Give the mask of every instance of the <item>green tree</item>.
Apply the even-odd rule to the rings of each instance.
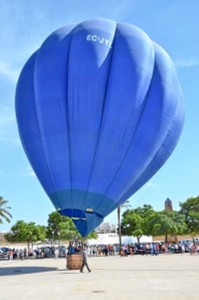
[[[17,221],[17,223],[11,227],[11,231],[5,235],[6,240],[10,242],[27,242],[28,246],[28,250],[30,246],[30,244],[33,245],[33,243],[37,241],[41,241],[45,239],[46,232],[45,231],[45,226],[37,225],[34,222],[26,223],[24,221],[20,220],[21,221]]]
[[[166,239],[166,243],[168,234],[172,234],[181,235],[187,232],[187,227],[185,222],[185,218],[179,212],[175,211],[164,211],[166,210],[159,212],[155,212],[148,217],[146,221],[147,221],[147,229],[150,234],[154,236],[165,235]]]
[[[2,224],[4,219],[9,223],[10,223],[12,216],[8,210],[12,209],[11,208],[10,206],[7,206],[8,201],[4,199],[4,198],[0,196],[0,224]]]
[[[188,229],[190,233],[194,236],[194,235],[199,233],[199,196],[195,197],[192,197],[187,199],[185,202],[181,203],[180,204],[181,209],[180,212],[185,218]]]
[[[53,213],[49,214],[48,220],[47,233],[47,237],[52,240],[53,239],[58,240],[59,238],[62,240],[70,240],[74,238],[75,237],[80,240],[86,240],[82,238],[71,219],[68,217],[60,215],[58,212],[51,212]],[[86,239],[92,238],[97,238],[97,233],[93,232],[86,237]]]
[[[122,234],[124,235],[135,236],[137,239],[139,244],[141,236],[148,234],[147,229],[147,218],[154,213],[152,206],[148,205],[144,205],[143,207],[139,207],[135,209],[128,210],[123,213],[122,220]]]
[[[89,234],[88,235],[86,238],[87,239],[97,239],[98,238],[98,234],[94,231]]]
[[[80,237],[80,235],[77,230],[71,219],[68,217],[60,215],[59,213],[55,211],[50,214],[49,213],[48,221],[47,232],[47,236],[48,238],[58,240],[59,238],[62,240],[69,240],[75,237],[81,238]]]

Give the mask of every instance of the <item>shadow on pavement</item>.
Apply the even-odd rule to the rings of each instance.
[[[56,271],[57,269],[58,268],[46,267],[36,267],[32,266],[34,267],[10,267],[0,268],[0,276],[18,275],[26,274],[37,273],[45,272]]]

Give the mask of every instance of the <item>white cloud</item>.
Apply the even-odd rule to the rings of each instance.
[[[0,139],[1,145],[6,144],[14,147],[20,145],[19,136],[18,136],[16,123],[15,114],[13,108],[5,105],[0,105],[0,110],[1,114],[0,119]]]
[[[2,105],[0,107],[1,112],[0,123],[0,129],[4,129],[2,128],[6,127],[12,123],[12,125],[15,121],[15,117],[13,111],[10,107]]]
[[[1,62],[0,63],[0,74],[10,80],[16,82],[18,78],[19,72],[20,71],[16,68],[15,68],[11,65],[7,63],[8,64]]]
[[[148,181],[150,182],[147,182],[145,186],[147,189],[157,187],[157,183],[152,181]]]
[[[32,168],[31,170],[31,167],[27,167],[26,171],[21,175],[24,177],[36,177],[35,173]]]
[[[128,13],[130,9],[131,13],[132,11],[136,11],[137,3],[138,5],[140,0],[134,0],[133,2],[133,6],[131,1],[124,0],[120,0],[120,4],[118,5],[114,5],[116,4],[114,0],[113,5],[114,9],[110,12],[109,13],[111,14],[111,18],[118,20],[123,20]],[[104,10],[104,5],[103,8]]]
[[[175,60],[175,66],[179,68],[186,68],[190,67],[199,66],[199,58],[195,57],[190,58],[192,57],[188,58],[182,58]]]
[[[5,131],[5,127],[6,127],[11,123],[12,123],[13,120],[11,116],[3,115],[0,117],[0,130],[1,134]]]

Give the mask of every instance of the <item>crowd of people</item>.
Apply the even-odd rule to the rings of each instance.
[[[99,256],[104,255],[104,256],[120,254],[121,256],[136,255],[151,255],[168,254],[189,253],[192,255],[198,254],[199,256],[199,243],[196,243],[192,241],[183,241],[185,242],[171,243],[161,243],[157,242],[147,243],[137,243],[125,245],[122,245],[120,252],[119,249],[119,245],[95,246],[88,247],[88,252],[90,256]]]
[[[53,257],[55,258],[62,257],[66,257],[66,247],[58,247],[46,246],[44,247],[37,247],[34,249],[31,248],[27,249],[26,247],[22,248],[5,248],[5,251],[6,255],[4,256],[6,260],[7,259],[13,260],[14,259],[20,259],[20,260],[36,258],[49,258]]]
[[[133,254],[147,255],[152,254],[150,255],[169,254],[177,254],[181,253],[182,254],[186,252],[186,253],[195,254],[199,254],[199,243],[196,243],[189,241],[185,242],[173,243],[154,243],[156,242],[150,243],[141,244],[127,245],[128,246],[123,245],[122,248],[122,255],[135,255]]]
[[[119,249],[119,245],[87,245],[87,252],[88,256],[92,257],[99,256],[108,256],[119,255],[123,256],[134,255],[148,255],[171,254],[180,254],[189,253],[192,255],[199,255],[199,242],[189,241],[181,241],[177,243],[165,243],[161,242],[143,243],[137,243],[125,245],[122,245],[121,249]],[[52,258],[65,257],[70,254],[79,253],[81,246],[78,244],[70,244],[67,246],[59,246],[61,247],[49,246],[37,247],[34,249],[21,248],[19,249],[14,248],[12,249],[7,248],[7,258],[11,260],[14,259],[19,259],[44,258]]]

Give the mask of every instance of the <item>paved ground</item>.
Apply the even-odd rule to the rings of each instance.
[[[190,299],[199,299],[199,256],[183,255],[162,255],[157,257],[149,256],[135,256],[122,258],[117,256],[115,257],[100,257],[90,258],[88,262],[93,272],[89,273],[85,269],[83,274],[78,271],[70,271],[65,268],[65,259],[49,259],[18,261],[0,261],[0,300],[9,300],[13,299],[24,300],[40,300],[69,299],[86,300],[91,299],[126,300],[131,299],[135,300],[150,299],[156,300],[173,299],[177,300]]]

